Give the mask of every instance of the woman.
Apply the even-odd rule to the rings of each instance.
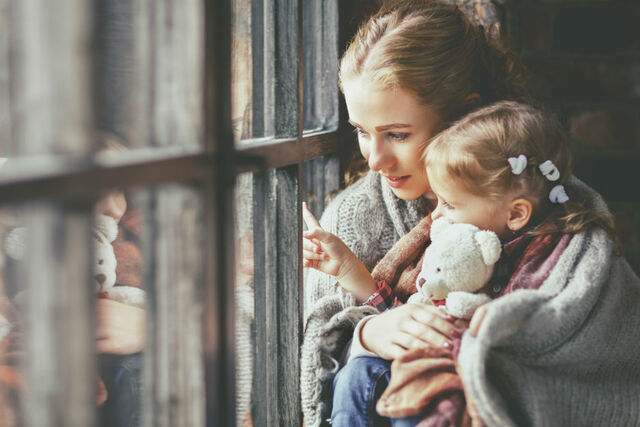
[[[481,27],[474,26],[455,5],[436,0],[394,2],[385,6],[361,27],[342,58],[340,65],[340,82],[351,122],[358,136],[360,150],[370,169],[369,173],[338,195],[327,207],[320,221],[323,228],[339,236],[371,270],[393,245],[431,211],[433,200],[420,158],[425,142],[450,123],[478,105],[506,98],[516,98],[523,93],[523,70],[509,53],[492,40],[487,39]],[[307,321],[302,357],[302,400],[306,426],[318,425],[330,415],[331,383],[355,325],[365,315],[377,312],[370,307],[360,306],[352,295],[342,293],[332,278],[316,271],[307,271],[305,281],[305,317]],[[394,359],[407,349],[428,345],[442,346],[452,343],[454,326],[436,310],[423,306],[408,305],[371,318],[361,327],[361,340],[366,349],[386,359]],[[335,341],[329,356],[318,349],[324,345],[319,337],[331,330]]]

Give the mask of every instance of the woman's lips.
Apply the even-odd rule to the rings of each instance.
[[[408,180],[411,177],[408,175],[406,176],[395,177],[391,176],[385,176],[385,178],[390,186],[393,188],[399,188],[403,186]]]

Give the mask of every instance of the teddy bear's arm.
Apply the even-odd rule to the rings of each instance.
[[[474,293],[455,291],[448,294],[446,301],[446,308],[449,313],[459,318],[470,319],[477,308],[481,305],[492,300],[490,297],[481,293]]]
[[[130,305],[136,306],[141,308],[145,308],[146,300],[146,296],[144,290],[136,287],[130,286],[116,286],[109,288],[106,292],[108,298],[116,301]]]
[[[420,292],[417,292],[413,294],[408,298],[407,303],[429,303],[429,299]]]

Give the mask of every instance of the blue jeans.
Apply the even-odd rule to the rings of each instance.
[[[380,416],[375,409],[376,403],[388,385],[390,378],[390,368],[391,362],[380,358],[368,357],[358,357],[348,362],[336,375],[333,382],[333,401],[331,419],[331,426],[336,427],[413,427],[423,419],[419,416],[399,419],[392,419]]]
[[[137,353],[128,355],[102,355],[100,373],[108,393],[107,400],[98,410],[98,425],[102,427],[137,427],[141,426],[142,384],[142,369],[143,353]]]

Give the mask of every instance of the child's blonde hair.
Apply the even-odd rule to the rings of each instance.
[[[452,178],[468,192],[482,197],[495,198],[511,195],[529,200],[533,206],[532,226],[538,223],[545,217],[544,225],[535,232],[557,232],[576,233],[600,226],[614,236],[614,227],[610,218],[593,210],[574,198],[564,186],[572,170],[572,152],[568,136],[559,122],[552,116],[530,106],[510,101],[502,101],[483,108],[467,115],[433,139],[425,150],[424,159],[430,175]],[[562,184],[570,199],[564,203],[551,203],[550,190]],[[550,160],[556,167],[559,173],[558,179],[553,181],[544,176],[539,168],[541,164]],[[520,174],[515,174],[508,158],[519,158],[523,154],[526,158],[526,166]]]

